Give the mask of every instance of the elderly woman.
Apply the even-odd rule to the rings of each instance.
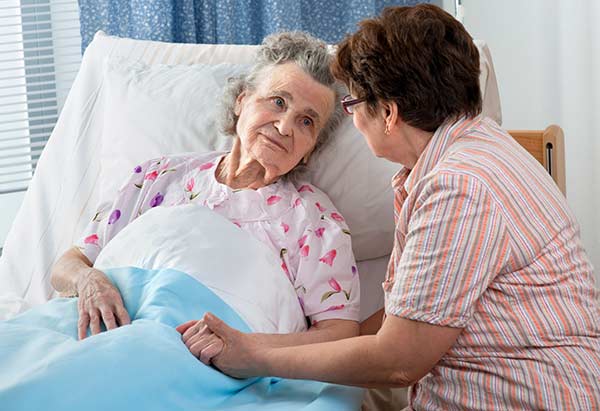
[[[304,33],[280,33],[266,38],[259,50],[256,63],[249,73],[231,80],[224,97],[222,130],[234,138],[231,152],[172,156],[149,161],[135,167],[131,176],[113,200],[100,206],[80,242],[64,254],[52,269],[52,285],[62,294],[79,296],[79,339],[85,338],[89,326],[92,335],[100,332],[102,323],[110,330],[130,322],[118,290],[103,272],[93,268],[94,261],[104,246],[133,220],[154,207],[168,207],[192,203],[212,209],[271,248],[281,259],[281,275],[286,275],[296,291],[305,315],[311,322],[308,332],[288,335],[262,335],[265,341],[274,344],[308,343],[338,339],[358,334],[359,284],[347,226],[326,195],[310,184],[296,183],[311,154],[324,145],[343,114],[335,105],[340,90],[329,69],[331,58],[324,43]],[[193,345],[202,335],[199,328],[186,326],[189,346],[196,355]]]
[[[396,227],[395,246],[385,283],[385,315],[378,314],[360,326],[362,336],[341,341],[287,348],[260,345],[208,314],[204,323],[223,340],[223,349],[211,362],[233,376],[270,375],[372,387],[409,387],[409,409],[484,410],[544,409],[585,410],[600,409],[600,307],[593,281],[593,270],[581,242],[578,225],[561,193],[545,170],[493,121],[480,116],[479,53],[462,25],[444,11],[432,5],[386,9],[380,17],[363,21],[358,31],[340,43],[333,73],[347,85],[353,95],[341,102],[376,155],[404,165],[394,178]]]

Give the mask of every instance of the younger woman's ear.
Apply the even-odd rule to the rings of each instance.
[[[395,126],[398,120],[398,107],[395,101],[389,101],[384,103],[383,104],[383,111],[384,121],[388,130]]]

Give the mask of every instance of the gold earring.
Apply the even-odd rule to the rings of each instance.
[[[386,124],[386,126],[384,132],[387,135],[391,134],[390,133],[390,128],[389,124]]]
[[[304,165],[305,164],[306,165],[307,164],[309,159],[309,155],[305,155],[307,156],[304,156],[302,161]]]

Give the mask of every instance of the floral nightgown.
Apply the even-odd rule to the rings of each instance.
[[[287,275],[295,289],[304,312],[312,323],[329,319],[358,320],[360,294],[358,273],[351,246],[350,234],[344,220],[324,193],[311,184],[293,184],[289,182],[279,181],[257,190],[246,189],[234,190],[218,182],[215,177],[216,167],[225,153],[212,152],[203,154],[186,154],[151,160],[135,167],[130,178],[120,189],[115,199],[101,204],[77,245],[90,261],[94,262],[103,246],[128,224],[149,209],[160,206],[173,206],[192,203],[208,207],[264,243],[280,256],[282,275]]]

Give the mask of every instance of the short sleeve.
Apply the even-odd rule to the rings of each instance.
[[[487,189],[477,180],[470,176],[450,174],[440,174],[428,181],[416,200],[406,229],[404,249],[397,256],[394,265],[394,281],[386,297],[385,309],[387,314],[437,325],[464,328],[473,314],[478,300],[507,262],[509,245],[509,239],[503,218]]]
[[[102,201],[97,208],[83,235],[75,244],[88,259],[93,263],[104,246],[111,239],[121,230],[141,213],[140,204],[142,199],[158,175],[156,168],[160,160],[151,160],[135,167],[129,177],[120,188],[115,198]]]
[[[301,233],[294,247],[297,251],[297,265],[294,282],[295,288],[305,314],[313,324],[319,321],[331,319],[344,319],[358,321],[360,312],[360,284],[351,242],[351,235],[344,220],[324,193],[319,192],[302,194],[302,200],[309,211],[310,221]]]

